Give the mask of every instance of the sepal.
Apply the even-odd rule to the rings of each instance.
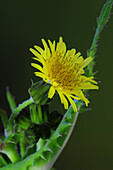
[[[43,80],[41,81],[40,81],[36,83],[32,83],[32,84],[29,90],[28,91],[30,95],[33,99],[36,104],[38,104],[42,105],[46,104],[51,100],[49,99],[48,98],[48,92],[50,88],[50,84],[45,83]]]

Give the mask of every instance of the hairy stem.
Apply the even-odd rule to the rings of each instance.
[[[10,119],[9,120],[7,131],[7,135],[12,134],[13,130],[13,125],[15,117],[17,116],[20,111],[26,107],[34,102],[32,97],[29,97],[31,98],[25,101],[17,107],[11,115]]]

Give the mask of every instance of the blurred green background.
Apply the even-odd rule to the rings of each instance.
[[[6,98],[6,86],[9,86],[18,104],[20,103],[29,97],[28,90],[31,84],[31,79],[37,82],[37,78],[33,74],[34,69],[30,65],[32,59],[32,55],[29,51],[29,48],[36,44],[42,46],[40,39],[42,38],[54,40],[58,40],[59,36],[63,36],[66,43],[69,49],[74,48],[81,52],[84,57],[86,57],[86,52],[90,47],[96,28],[96,20],[106,0],[77,0],[68,0],[70,1],[62,0],[15,0],[1,0],[0,3],[0,54],[0,106],[9,112],[8,104]],[[97,75],[97,80],[101,80],[100,89],[99,91],[90,91],[90,103],[89,107],[93,109],[91,111],[80,114],[72,135],[66,147],[56,162],[54,166],[57,170],[113,170],[113,110],[112,106],[113,98],[113,59],[113,15],[111,14],[110,20],[100,35],[100,40],[98,44],[98,48],[96,60],[97,62],[95,70],[99,71]],[[55,108],[63,112],[62,106],[58,106],[55,99],[52,104],[51,110]]]

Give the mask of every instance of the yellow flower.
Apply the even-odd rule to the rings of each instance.
[[[84,89],[98,89],[98,85],[93,85],[98,83],[92,79],[94,79],[94,77],[87,77],[83,75],[84,73],[84,67],[88,65],[91,62],[92,58],[91,56],[85,59],[82,57],[80,52],[76,53],[75,49],[68,50],[66,53],[66,45],[63,41],[62,37],[60,37],[55,49],[55,41],[53,41],[53,44],[49,39],[48,42],[50,47],[48,47],[48,46],[44,39],[42,39],[42,42],[44,46],[44,50],[40,47],[36,45],[33,47],[37,50],[30,48],[30,51],[37,57],[33,57],[33,58],[41,63],[41,65],[33,63],[31,65],[37,69],[39,70],[39,72],[35,72],[35,75],[42,78],[45,82],[51,84],[51,86],[48,94],[48,98],[52,98],[54,95],[56,91],[57,91],[60,97],[61,101],[64,105],[65,109],[68,109],[68,101],[69,101],[75,111],[77,111],[76,103],[72,100],[75,99],[79,100],[81,99],[85,101],[87,107],[89,101],[84,95],[82,91]]]

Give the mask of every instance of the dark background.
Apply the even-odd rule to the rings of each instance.
[[[29,48],[36,44],[42,46],[40,39],[42,38],[54,40],[58,40],[59,36],[63,36],[66,43],[69,49],[74,48],[81,52],[84,57],[86,57],[86,52],[90,47],[96,28],[96,20],[106,0],[77,0],[35,0],[1,0],[0,3],[0,65],[0,106],[9,112],[8,104],[6,98],[6,86],[9,86],[18,104],[29,98],[28,89],[31,84],[31,79],[37,82],[37,78],[33,74],[34,70],[30,65],[32,59],[32,55],[29,51]],[[100,35],[100,40],[98,44],[97,59],[96,57],[97,64],[95,70],[99,71],[97,75],[97,80],[101,80],[100,89],[99,91],[90,91],[90,104],[89,106],[94,110],[80,114],[72,135],[66,147],[54,165],[56,169],[61,170],[112,170],[113,168],[113,92],[113,18],[112,13],[110,20]],[[54,99],[51,109],[58,107]],[[60,105],[58,110],[63,111],[62,106]]]

